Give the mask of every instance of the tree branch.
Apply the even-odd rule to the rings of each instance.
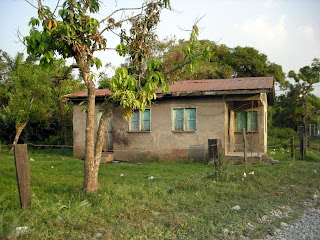
[[[147,30],[147,26],[148,20],[151,20],[149,19],[153,16],[155,9],[156,6],[153,6],[153,7],[147,17],[147,18],[144,23],[142,35],[142,38],[140,42],[139,47],[141,49],[143,42],[145,38],[145,35]]]
[[[75,0],[73,0],[70,2],[71,8],[70,14],[69,18],[70,24],[74,24],[74,18],[73,20],[74,15],[74,11],[73,11],[75,3]]]
[[[109,15],[105,18],[101,20],[98,24],[100,24],[104,22],[116,13],[120,11],[136,10],[143,9],[144,7],[143,5],[142,7],[136,8],[121,8],[114,11]]]
[[[89,1],[86,1],[84,7],[83,5],[83,9],[82,13],[84,16],[86,12],[89,5],[88,2],[91,0],[87,0]]]
[[[137,14],[139,15],[136,15],[132,17],[121,20],[113,24],[114,25],[122,23],[130,20],[136,18],[136,17],[141,15],[142,14]],[[99,34],[101,34],[106,31],[106,30],[110,28],[109,24],[108,26],[103,29]]]
[[[187,60],[189,61],[184,62],[178,66],[169,70],[163,73],[166,74],[170,74],[178,70],[191,63],[191,60]],[[197,58],[200,56],[204,55],[202,52],[201,54],[198,54],[194,57]]]
[[[58,0],[57,4],[54,11],[53,10],[53,15],[54,15],[57,9],[60,2],[60,0]]]
[[[22,41],[21,36],[23,39],[23,36],[20,31],[19,28],[18,28],[16,36],[18,38],[19,42],[20,42],[26,47],[27,47],[23,40]]]
[[[36,9],[39,9],[37,7],[27,0],[25,0],[27,3]]]

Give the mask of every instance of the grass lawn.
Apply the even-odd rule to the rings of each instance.
[[[267,231],[279,225],[280,219],[261,224],[260,218],[273,210],[290,208],[300,212],[303,200],[307,199],[320,189],[320,159],[312,159],[312,161],[286,161],[276,165],[261,164],[246,166],[235,166],[226,164],[220,181],[212,177],[214,170],[213,166],[201,163],[181,163],[155,162],[139,164],[130,164],[124,163],[101,165],[99,174],[100,190],[96,195],[85,195],[81,189],[83,178],[83,162],[71,157],[70,151],[58,151],[34,150],[29,152],[29,157],[35,160],[30,162],[31,174],[32,208],[28,210],[20,210],[19,205],[19,198],[17,190],[13,155],[6,152],[0,152],[0,236],[4,239],[16,239],[15,231],[16,227],[27,226],[29,230],[28,234],[19,237],[23,239],[93,239],[97,238],[106,239],[226,239],[220,231],[225,228],[233,232],[231,238],[239,239],[242,235],[252,238],[262,237]],[[288,217],[281,221],[290,221],[297,215],[290,213]],[[232,211],[231,208],[236,205],[240,205],[240,211]],[[255,227],[248,230],[249,222]],[[247,172],[247,177],[243,178],[243,172]],[[254,170],[254,175],[248,174]],[[148,179],[151,175],[155,179]]]

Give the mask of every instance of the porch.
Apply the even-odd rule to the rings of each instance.
[[[229,153],[226,153],[225,156],[226,160],[235,161],[233,162],[239,163],[243,163],[244,161],[244,152],[233,152]],[[247,162],[250,163],[258,163],[262,161],[262,155],[266,155],[265,154],[256,152],[247,152]]]

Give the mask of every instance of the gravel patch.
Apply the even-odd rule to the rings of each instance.
[[[269,235],[264,238],[264,240],[320,240],[320,206],[318,202],[315,206],[305,211],[303,215],[298,219],[294,222],[290,224],[284,223],[286,222],[281,222],[281,228],[276,228],[273,236]]]

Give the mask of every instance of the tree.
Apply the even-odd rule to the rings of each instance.
[[[7,105],[8,100],[6,96],[6,89],[7,69],[8,69],[7,64],[5,61],[5,57],[3,56],[3,52],[4,51],[0,50],[0,111],[2,110],[3,112],[5,106]]]
[[[5,52],[1,51],[1,80],[0,91],[1,113],[0,111],[1,119],[1,124],[2,128],[1,135],[5,135],[11,128],[12,122],[19,118],[11,114],[15,112],[10,109],[15,108],[12,106],[16,102],[12,100],[12,96],[14,96],[15,91],[15,86],[18,85],[17,80],[13,77],[14,73],[18,73],[21,67],[20,66],[23,61],[23,54],[19,53],[13,58]],[[15,125],[16,134],[14,144],[16,144],[19,137],[23,129],[25,125],[24,126],[17,122]],[[19,99],[18,95],[16,99]],[[11,107],[9,109],[9,104]],[[20,131],[21,127],[22,130]]]
[[[267,76],[271,76],[275,77],[276,82],[277,82],[281,85],[285,85],[285,75],[282,70],[282,67],[274,63],[269,62],[266,55],[251,47],[241,47],[239,46],[231,49],[231,55],[229,60],[229,64],[233,67],[234,71],[234,77],[252,77]]]
[[[200,40],[204,44],[208,44],[213,54],[209,60],[202,63],[198,71],[193,73],[186,71],[176,71],[174,77],[179,80],[198,79],[210,79],[240,77],[252,77],[273,76],[278,83],[285,88],[287,84],[285,80],[285,75],[282,70],[282,66],[269,62],[266,55],[251,47],[240,47],[230,48],[225,45],[218,45],[214,42],[207,40]],[[154,56],[163,59],[164,65],[172,67],[175,62],[180,61],[183,57],[183,52],[184,46],[188,44],[188,41],[182,40],[177,41],[174,39],[166,39],[163,41],[158,42],[153,52]]]
[[[314,84],[319,83],[320,81],[320,60],[315,58],[310,66],[306,66],[300,69],[298,73],[291,71],[287,75],[295,81],[289,84],[289,90],[286,94],[280,95],[277,99],[275,108],[274,121],[276,125],[283,127],[288,126],[297,129],[298,125],[302,124],[306,129],[309,119],[315,118],[319,113],[317,112],[319,103],[319,98],[311,94],[314,89]]]
[[[27,124],[31,119],[34,121],[40,118],[46,118],[50,116],[50,108],[52,99],[51,96],[52,92],[50,86],[47,81],[42,81],[49,78],[48,72],[44,71],[41,67],[27,62],[22,62],[15,70],[10,72],[10,74],[12,81],[12,89],[8,94],[9,98],[9,102],[7,108],[8,114],[11,119],[15,122],[16,130],[16,134],[13,143],[13,145],[17,144],[21,133]]]
[[[50,142],[61,144],[67,144],[72,142],[72,104],[65,98],[63,96],[71,92],[75,92],[77,91],[84,90],[84,84],[81,84],[81,79],[75,79],[71,73],[72,68],[66,66],[65,61],[61,59],[57,60],[54,60],[52,64],[45,66],[46,71],[50,72],[50,78],[48,82],[52,91],[52,100],[54,104],[51,107],[51,116],[47,124],[51,125],[45,128],[49,130],[49,140],[48,135],[46,140]]]
[[[7,82],[8,76],[8,66],[5,60],[4,52],[0,49],[0,142],[8,143],[6,138],[5,140],[3,139],[8,137],[9,133],[13,132],[11,121],[9,121],[9,120],[6,109],[9,100],[7,92],[8,92],[8,80]]]
[[[24,38],[28,53],[40,58],[42,63],[51,63],[55,53],[65,58],[71,57],[75,60],[88,91],[86,127],[86,138],[85,142],[86,148],[84,166],[85,171],[84,182],[84,191],[89,192],[96,192],[98,188],[98,172],[101,159],[101,155],[104,138],[102,133],[104,132],[108,118],[112,115],[115,108],[120,105],[124,108],[127,118],[135,108],[143,109],[156,97],[155,92],[158,86],[167,91],[168,85],[163,77],[165,73],[159,60],[146,61],[149,51],[148,49],[154,37],[154,31],[160,19],[160,14],[163,9],[170,8],[168,0],[147,1],[139,8],[117,9],[100,21],[89,15],[99,12],[99,0],[65,0],[56,16],[56,10],[52,11],[47,7],[43,6],[42,1],[38,0],[38,18],[32,18],[30,22],[30,35]],[[129,56],[130,60],[129,68],[119,68],[115,71],[115,75],[110,81],[111,98],[106,99],[102,116],[99,124],[96,144],[94,134],[95,94],[94,76],[91,72],[91,68],[94,64],[98,69],[101,65],[101,61],[94,56],[95,51],[106,50],[106,39],[102,33],[109,32],[114,32],[121,27],[124,22],[130,23],[131,27],[127,35],[123,27],[119,35],[121,42],[117,47],[118,53],[123,56]],[[192,32],[192,42],[186,49],[186,57],[179,67],[189,64],[192,69],[198,63],[197,56],[194,51],[200,47],[195,38],[199,31],[195,25]],[[127,16],[123,14],[118,21],[114,18],[118,12],[123,12],[139,9],[139,14]],[[202,51],[207,56],[207,48]],[[105,24],[101,30],[100,27]]]
[[[24,142],[32,141],[37,142],[47,139],[52,142],[61,144],[65,144],[71,141],[72,130],[72,108],[70,103],[62,96],[73,91],[83,90],[83,85],[73,78],[71,74],[71,69],[65,66],[65,60],[54,60],[53,64],[43,67],[36,66],[36,64],[29,60],[23,61],[23,55],[19,53],[13,58],[5,52],[1,51],[0,58],[0,71],[1,75],[0,88],[0,141],[9,144],[14,137],[16,120],[15,116],[11,116],[15,111],[19,111],[19,107],[25,112],[24,105],[16,105],[17,109],[12,110],[12,104],[19,99],[24,100],[23,95],[15,95],[20,91],[19,87],[22,83],[19,81],[28,81],[23,83],[23,87],[26,87],[35,94],[34,86],[28,86],[31,84],[40,84],[31,79],[29,79],[34,76],[25,77],[20,78],[18,74],[26,73],[26,68],[33,69],[31,74],[37,74],[43,78],[44,84],[48,84],[49,94],[51,93],[52,101],[48,101],[47,107],[51,113],[43,116],[34,117],[31,113],[29,124],[27,124],[23,131],[24,133],[21,137]],[[32,126],[37,126],[33,130]],[[42,131],[41,135],[38,131]]]
[[[201,63],[196,71],[189,71],[188,69],[182,68],[170,73],[170,78],[176,80],[206,79],[217,78],[231,78],[233,71],[231,66],[227,65],[219,64],[218,52],[222,52],[225,50],[230,51],[224,45],[218,46],[214,42],[207,40],[200,40],[201,45],[207,45],[211,55],[209,59],[205,59]],[[161,59],[165,68],[168,69],[174,68],[178,66],[180,62],[184,60],[185,54],[185,50],[190,43],[190,40],[165,39],[156,43],[152,52],[153,57]]]

